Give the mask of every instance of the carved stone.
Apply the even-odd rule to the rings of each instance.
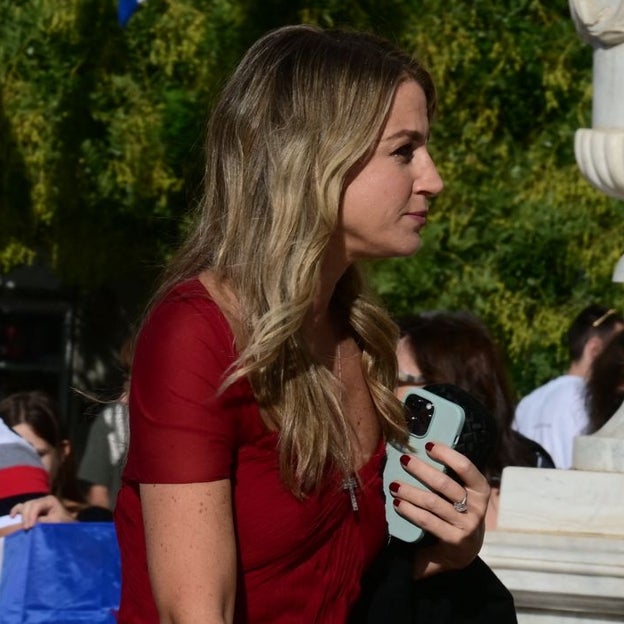
[[[608,624],[624,621],[624,403],[602,429],[594,434],[576,438],[572,470],[505,468],[502,479],[497,530],[487,532],[481,555],[515,596],[519,624]],[[592,129],[578,129],[575,139],[575,153],[580,170],[590,183],[608,195],[624,200],[624,0],[569,0],[572,17],[580,36],[594,48]],[[624,255],[621,264],[624,271]]]
[[[580,37],[593,47],[593,78],[592,129],[580,129],[575,133],[575,156],[581,172],[591,184],[606,194],[619,199],[624,199],[624,0],[570,0],[571,15]]]
[[[613,46],[624,42],[624,3],[620,0],[570,0],[570,10],[572,19],[581,38],[593,47],[604,46]]]
[[[600,430],[589,436],[580,436],[574,439],[573,464],[577,470],[612,472],[624,473],[624,402],[616,412]],[[622,518],[622,525],[624,528],[624,512]]]

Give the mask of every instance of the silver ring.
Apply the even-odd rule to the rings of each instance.
[[[467,492],[465,492],[464,498],[460,501],[453,503],[453,507],[456,511],[460,513],[464,513],[468,510],[467,501]]]

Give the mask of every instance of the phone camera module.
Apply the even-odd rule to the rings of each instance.
[[[429,400],[415,394],[410,394],[405,401],[405,406],[407,414],[407,423],[410,433],[417,436],[422,436],[426,434],[429,428],[435,409],[433,403]]]

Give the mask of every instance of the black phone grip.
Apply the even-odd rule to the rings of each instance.
[[[478,400],[460,387],[450,384],[432,384],[424,386],[425,390],[444,398],[462,407],[465,414],[465,421],[457,443],[455,449],[470,459],[477,468],[482,471],[495,450],[498,439],[498,426],[488,409]],[[458,480],[453,471],[448,470],[447,474]]]

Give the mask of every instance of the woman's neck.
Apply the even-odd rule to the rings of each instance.
[[[348,266],[345,262],[341,261],[328,251],[320,273],[320,279],[311,308],[304,320],[303,328],[307,340],[313,352],[317,354],[333,354],[343,334],[344,328],[344,320],[337,317],[333,303],[334,296],[337,284],[342,277]]]

